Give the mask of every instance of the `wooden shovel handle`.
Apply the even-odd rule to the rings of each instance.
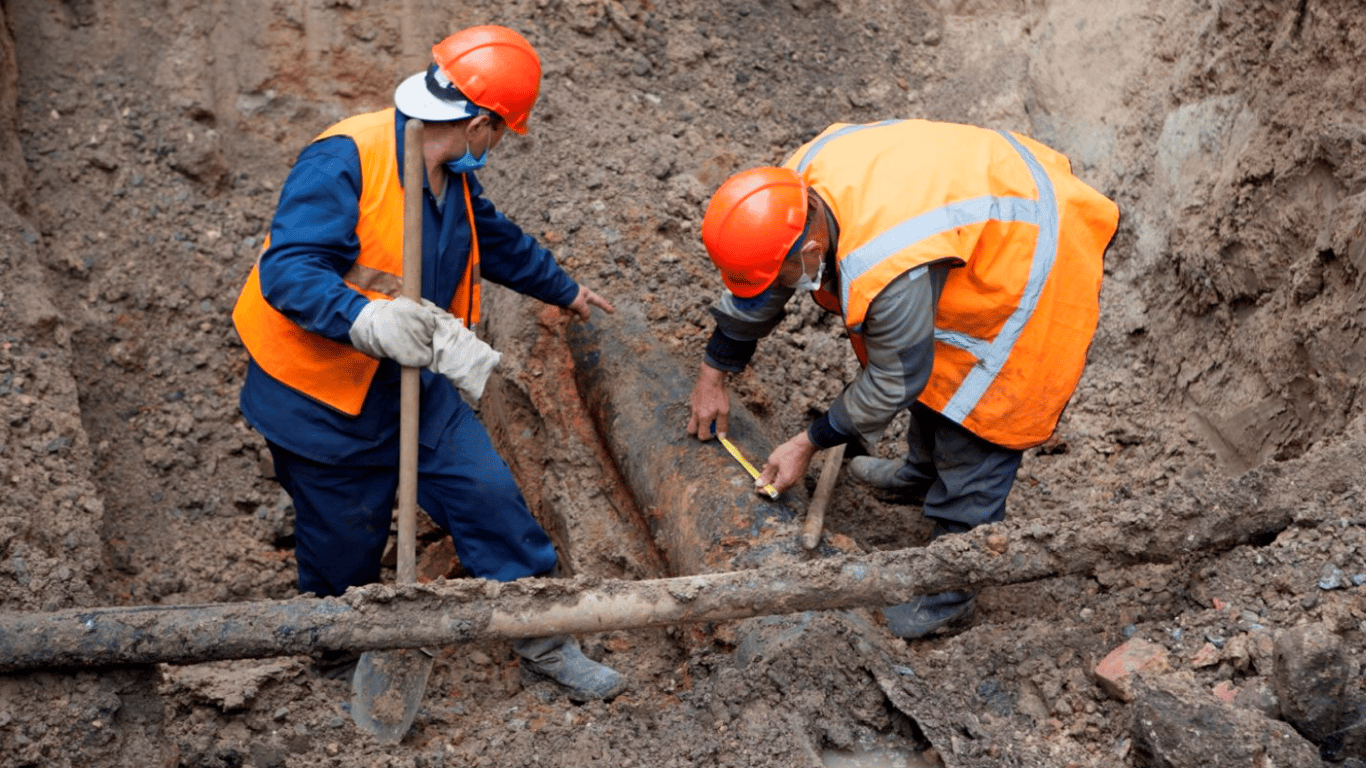
[[[840,444],[826,451],[823,467],[807,511],[802,536],[802,545],[808,550],[816,548],[821,538],[824,518],[844,456],[846,445]]]
[[[416,582],[416,533],[418,437],[421,368],[403,367],[401,374],[400,456],[399,461],[397,558],[397,580],[400,584]],[[423,121],[409,118],[404,129],[404,170],[403,267],[402,296],[420,303],[422,286],[423,182],[425,172],[422,148]]]

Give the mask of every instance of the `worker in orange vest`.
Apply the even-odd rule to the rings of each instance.
[[[541,65],[533,47],[517,32],[502,26],[480,26],[458,31],[432,48],[434,63],[396,87],[395,108],[351,117],[327,129],[303,150],[284,185],[265,247],[241,293],[232,317],[250,357],[240,402],[242,413],[267,441],[277,477],[294,502],[299,589],[327,597],[378,578],[397,488],[400,368],[422,366],[418,501],[435,522],[451,535],[462,564],[473,576],[503,581],[555,572],[558,557],[546,532],[532,516],[509,470],[473,410],[500,355],[475,335],[472,327],[480,319],[480,276],[588,319],[593,306],[612,313],[612,304],[566,275],[551,254],[486,201],[476,174],[509,129],[523,135],[539,89]],[[584,656],[576,639],[562,635],[514,642],[524,667],[559,682],[577,700],[612,698],[627,686],[623,675]],[[422,302],[402,298],[403,200],[409,191],[423,196]],[[408,119],[422,119],[423,178],[403,179],[404,131]]]
[[[758,343],[782,321],[788,300],[807,290],[822,307],[840,315],[862,369],[816,420],[771,453],[756,484],[786,489],[801,480],[815,451],[858,440],[874,445],[897,412],[910,411],[906,457],[892,460],[859,455],[849,463],[851,475],[922,502],[936,537],[1001,520],[1023,451],[1047,441],[1077,384],[1097,322],[1103,254],[1117,226],[1118,207],[1072,175],[1068,158],[1029,138],[1003,131],[919,120],[897,120],[868,125],[834,124],[795,152],[781,167],[753,168],[730,177],[713,195],[703,220],[702,240],[727,289],[711,309],[717,321],[692,393],[688,432],[703,440],[725,434],[729,407],[724,375],[745,369]],[[883,610],[891,632],[908,639],[967,625],[974,613],[976,593],[957,591],[925,596]]]

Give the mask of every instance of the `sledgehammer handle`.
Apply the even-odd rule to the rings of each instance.
[[[802,534],[802,543],[805,549],[815,549],[821,540],[825,510],[828,506],[843,459],[846,445],[841,444],[827,450],[822,470],[808,508]]]

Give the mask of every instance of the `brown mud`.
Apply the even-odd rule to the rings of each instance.
[[[294,596],[291,508],[236,406],[245,358],[228,313],[266,233],[279,187],[302,143],[344,115],[387,106],[395,83],[424,65],[432,42],[470,23],[503,23],[521,30],[540,51],[546,70],[530,133],[501,143],[481,177],[498,206],[554,250],[572,274],[619,305],[621,316],[594,315],[595,328],[643,317],[615,361],[661,357],[683,379],[640,383],[685,393],[711,326],[706,307],[719,286],[697,238],[705,199],[730,172],[780,158],[830,123],[920,116],[1022,131],[1068,154],[1078,175],[1120,203],[1122,224],[1108,254],[1100,329],[1056,446],[1027,453],[1001,535],[1062,547],[1107,532],[1090,568],[985,588],[971,629],[909,644],[891,638],[873,611],[855,610],[586,634],[585,650],[629,675],[633,688],[611,703],[574,704],[521,672],[505,639],[441,646],[413,731],[396,747],[379,747],[352,726],[347,683],[318,674],[309,656],[25,672],[0,676],[0,766],[318,767],[323,766],[821,766],[878,743],[948,766],[1360,765],[1366,758],[1366,529],[1362,376],[1366,368],[1366,78],[1358,64],[1366,20],[1352,0],[1091,3],[1080,0],[750,0],[726,3],[571,0],[484,2],[0,0],[0,611],[272,601]],[[572,573],[583,580],[654,578],[791,560],[801,521],[773,517],[742,537],[658,517],[668,505],[641,494],[642,485],[723,489],[744,479],[724,455],[642,480],[654,452],[683,452],[684,403],[647,403],[678,431],[625,441],[611,430],[571,325],[557,312],[490,286],[484,336],[505,355],[480,412]],[[756,419],[747,451],[799,430],[856,371],[837,323],[806,301],[763,346],[732,394]],[[918,513],[840,479],[825,521],[835,551],[872,553],[924,546],[928,528]],[[1127,684],[1101,683],[1095,667],[1129,638],[1155,649],[1149,673]],[[462,575],[448,541],[420,526],[421,569],[429,577]],[[1252,519],[1275,523],[1229,540],[1210,537]],[[870,450],[896,456],[904,420]]]

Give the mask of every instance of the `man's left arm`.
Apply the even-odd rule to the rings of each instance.
[[[865,323],[864,339],[869,363],[833,402],[830,408],[807,428],[773,450],[755,486],[771,483],[781,491],[799,483],[816,451],[849,442],[859,435],[872,444],[896,414],[916,400],[928,380],[933,360],[933,322],[936,300],[946,267],[915,268],[893,280],[872,302]]]
[[[868,360],[867,364],[831,405],[828,411],[811,424],[806,435],[817,448],[826,448],[851,441],[857,434],[870,444],[875,442],[896,414],[916,401],[927,382],[932,368],[934,347],[933,328],[937,291],[935,282],[943,277],[931,270],[946,268],[926,266],[911,270],[892,281],[873,301],[867,314],[864,337]]]
[[[482,190],[476,180],[471,183],[471,199],[481,256],[480,269],[483,277],[548,304],[568,308],[580,297],[582,291],[578,283],[559,266],[551,253],[495,208],[493,204],[481,195]]]

